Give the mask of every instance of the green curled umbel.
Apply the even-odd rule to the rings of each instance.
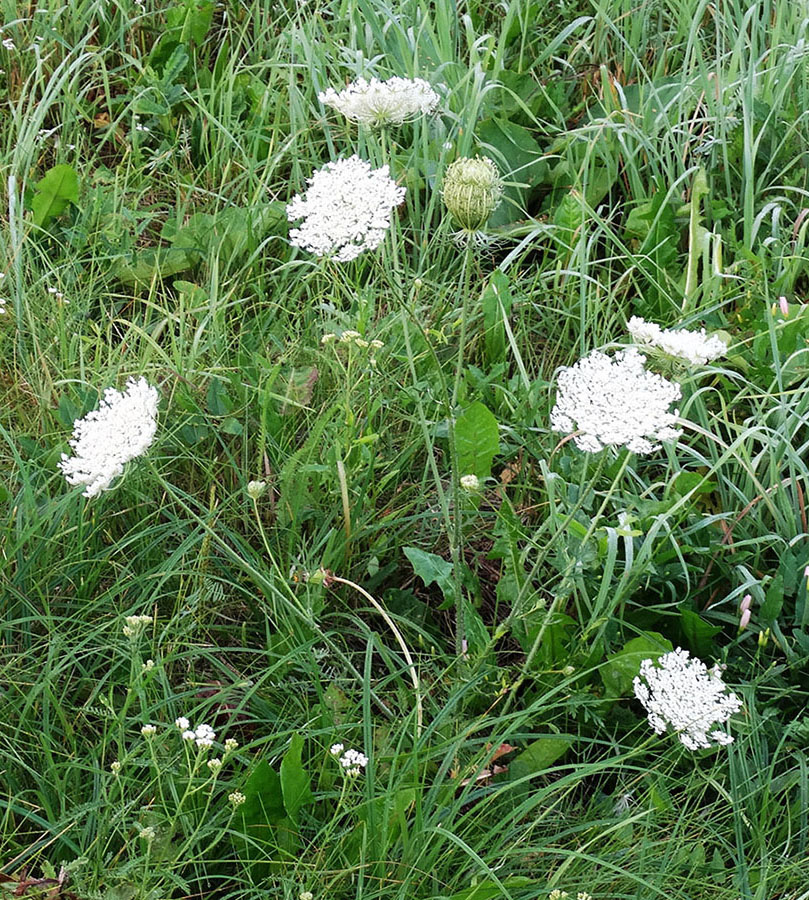
[[[497,167],[489,158],[476,156],[475,158],[460,158],[448,166],[444,178],[442,190],[443,201],[454,219],[464,231],[475,232],[482,229],[489,217],[500,201],[502,194],[502,184]]]

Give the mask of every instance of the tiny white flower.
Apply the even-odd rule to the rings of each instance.
[[[460,477],[460,487],[465,491],[471,493],[476,493],[480,491],[480,481],[476,475],[472,474],[468,474]]]
[[[145,453],[153,441],[157,428],[156,414],[159,401],[158,391],[143,378],[136,379],[129,378],[124,393],[111,388],[106,389],[98,408],[74,422],[73,437],[69,442],[75,455],[71,457],[64,453],[58,465],[70,485],[87,485],[83,495],[90,498],[108,489],[116,477],[122,474],[126,463]]]
[[[265,481],[252,480],[248,482],[247,489],[247,493],[252,500],[257,501],[262,496],[266,489],[267,485]]]
[[[147,659],[142,665],[142,671],[145,673],[153,670],[155,666],[155,663],[153,659]]]
[[[239,807],[246,802],[246,797],[243,793],[238,791],[234,791],[228,795],[228,799],[231,804],[235,807]]]
[[[193,741],[196,739],[196,735],[194,731],[188,730],[184,730],[181,735],[182,740],[187,741]]]
[[[353,342],[360,337],[360,332],[353,330],[346,330],[341,333],[339,340],[342,343],[349,343]]]
[[[118,776],[121,770],[122,766],[121,762],[116,760],[110,763],[110,769],[114,776]]]
[[[152,826],[144,827],[137,826],[139,834],[137,835],[142,839],[148,843],[150,843],[155,839],[156,835],[155,829]]]
[[[378,350],[384,348],[384,342],[378,339],[370,340],[370,348],[374,350]]]
[[[299,900],[313,900],[313,893],[310,891],[302,891],[299,895]]]
[[[333,756],[338,756],[342,753],[344,749],[344,745],[341,743],[337,743],[332,745],[329,752]]]
[[[125,617],[124,623],[122,630],[124,636],[134,639],[140,636],[146,626],[153,622],[153,617],[149,615],[131,615]]]
[[[213,745],[216,735],[212,727],[206,724],[201,724],[196,727],[194,735],[197,747],[209,747]]]
[[[361,770],[367,766],[368,762],[368,758],[362,752],[352,749],[345,751],[338,761],[341,766],[346,770],[346,774],[352,776],[359,775]]]
[[[232,738],[228,738],[224,743],[224,748],[226,753],[232,753],[238,748],[239,744],[237,740]]]
[[[221,769],[223,765],[222,759],[217,758],[213,758],[207,761],[207,765],[210,770],[214,775],[218,773]]]
[[[371,127],[380,127],[386,125],[400,125],[405,122],[433,112],[440,101],[438,95],[425,80],[393,77],[385,81],[373,78],[369,81],[360,78],[338,93],[331,87],[317,96],[324,105],[331,106],[350,119]]]
[[[188,718],[181,716],[176,719],[174,725],[180,730],[184,732],[190,730],[190,722]]]
[[[335,342],[338,338],[337,334],[333,333],[328,333],[323,335],[321,339],[321,345],[328,345]]]
[[[152,724],[145,724],[141,729],[141,734],[147,737],[152,736],[156,734],[157,730],[156,726]]]
[[[327,163],[308,180],[308,188],[304,194],[295,196],[286,207],[289,222],[303,221],[301,225],[290,230],[289,237],[291,243],[320,257],[331,257],[340,262],[352,260],[366,250],[374,250],[380,246],[391,223],[392,211],[405,199],[406,189],[391,180],[387,164],[375,170],[366,162],[355,156]]]

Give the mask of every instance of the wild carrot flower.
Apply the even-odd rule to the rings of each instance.
[[[721,667],[715,666],[709,671],[704,663],[696,658],[690,659],[688,651],[678,648],[659,657],[657,661],[646,659],[641,663],[639,675],[633,681],[635,695],[646,709],[649,723],[657,734],[662,734],[671,728],[685,746],[692,750],[730,744],[733,740],[732,736],[714,726],[725,722],[742,707],[742,700],[732,692],[727,695]]]
[[[290,242],[320,257],[331,257],[338,261],[352,260],[366,250],[374,250],[381,244],[390,225],[392,210],[404,200],[406,189],[397,185],[390,177],[387,165],[375,170],[366,162],[355,156],[328,163],[308,180],[308,189],[304,194],[295,196],[286,207],[290,223],[303,219],[303,223],[290,231]]]
[[[727,351],[727,344],[717,335],[708,337],[704,328],[697,331],[691,331],[684,329],[662,329],[659,325],[647,321],[640,317],[634,316],[628,321],[628,330],[635,343],[656,348],[669,356],[679,359],[693,366],[703,365],[725,355]]]
[[[332,107],[350,119],[370,127],[380,127],[388,125],[398,125],[433,112],[439,101],[438,95],[424,79],[408,79],[395,76],[385,81],[373,78],[369,81],[359,78],[338,93],[332,87],[318,95],[319,102]]]
[[[106,389],[99,407],[74,422],[73,437],[69,442],[75,454],[72,458],[63,453],[59,465],[68,483],[87,485],[83,495],[90,498],[108,489],[114,479],[122,473],[125,463],[145,453],[153,441],[157,427],[156,416],[159,399],[158,391],[143,378],[137,379],[129,378],[124,393],[111,388]]]
[[[563,367],[559,375],[556,403],[551,413],[551,423],[553,431],[572,434],[577,447],[583,451],[598,452],[606,446],[626,447],[639,454],[648,454],[660,447],[652,441],[673,441],[681,435],[681,431],[672,427],[677,421],[678,411],[669,412],[669,406],[681,397],[680,386],[644,369],[645,359],[635,348],[627,348],[612,357],[595,350],[571,367]]]

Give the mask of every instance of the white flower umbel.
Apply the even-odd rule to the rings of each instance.
[[[289,236],[291,243],[320,257],[329,256],[338,261],[350,261],[366,250],[373,250],[380,246],[391,223],[392,210],[405,200],[406,188],[399,186],[390,178],[388,165],[372,171],[370,164],[355,156],[328,163],[308,180],[309,187],[304,194],[295,196],[285,208],[290,222],[304,221],[299,227],[291,229]]]
[[[396,76],[384,81],[374,78],[369,81],[359,78],[338,93],[332,87],[318,95],[319,102],[334,108],[349,119],[371,127],[380,127],[388,125],[399,125],[434,111],[439,101],[438,95],[424,79],[407,79]]]
[[[656,348],[668,355],[683,361],[693,366],[704,365],[726,354],[728,345],[717,335],[708,337],[704,328],[697,331],[689,331],[685,329],[662,329],[659,325],[647,321],[640,317],[634,316],[628,321],[628,330],[635,343]]]
[[[680,437],[681,431],[673,427],[677,422],[678,411],[670,412],[669,407],[681,397],[680,386],[644,369],[645,359],[635,348],[628,348],[611,357],[601,351],[594,351],[571,367],[565,367],[559,372],[556,404],[551,413],[551,424],[554,431],[573,435],[577,448],[595,453],[607,446],[623,447],[640,454],[648,454],[660,447],[653,441],[673,441]]]
[[[159,399],[158,391],[143,378],[135,379],[129,378],[124,393],[112,388],[106,389],[98,408],[74,423],[73,437],[69,442],[75,455],[71,457],[64,453],[58,464],[68,483],[86,485],[84,496],[90,498],[109,488],[113,480],[122,473],[126,463],[146,452],[154,438],[157,426],[156,416]]]
[[[727,693],[719,665],[709,671],[704,663],[696,658],[690,659],[688,651],[678,648],[663,655],[655,662],[649,658],[641,663],[639,675],[633,681],[635,695],[646,709],[649,723],[657,734],[661,734],[671,729],[685,746],[692,750],[730,744],[733,740],[731,735],[714,727],[725,722],[742,707],[742,700],[734,693]]]

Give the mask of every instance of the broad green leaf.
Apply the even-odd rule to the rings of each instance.
[[[455,423],[455,440],[459,477],[469,474],[473,474],[482,479],[490,476],[493,459],[500,449],[498,424],[496,418],[483,403],[475,402],[461,413]]]
[[[215,4],[212,0],[183,0],[185,1],[167,10],[165,18],[170,29],[180,29],[179,41],[186,43],[192,40],[198,45],[203,41],[211,25]]]
[[[263,758],[253,768],[242,790],[246,799],[240,810],[241,818],[247,828],[259,825],[261,829],[268,824],[281,821],[285,816],[284,803],[279,776]]]
[[[448,896],[440,895],[441,900],[505,900],[504,888],[510,892],[527,888],[535,883],[527,876],[512,876],[504,879],[498,884],[490,879],[484,879],[477,884]]]
[[[656,660],[665,653],[671,651],[673,647],[670,641],[657,632],[644,632],[643,634],[627,642],[621,650],[609,657],[607,661],[600,671],[601,677],[606,689],[612,697],[627,696],[631,691],[633,679],[639,674],[641,662],[646,659]]]
[[[116,260],[112,266],[112,273],[115,278],[125,284],[133,285],[150,286],[155,277],[164,278],[190,270],[196,264],[184,250],[171,248],[143,249],[128,258]]]
[[[721,627],[709,624],[696,613],[688,609],[682,609],[681,614],[681,625],[688,641],[689,646],[693,653],[701,658],[711,654],[714,636],[722,631]]]
[[[522,753],[509,763],[509,780],[518,780],[527,776],[541,773],[549,768],[566,753],[575,740],[574,735],[562,734],[549,734],[537,739],[528,745]]]
[[[34,224],[44,229],[53,219],[62,214],[70,203],[78,206],[78,176],[74,168],[68,165],[57,165],[49,170],[36,185],[36,192],[31,202]]]
[[[424,551],[414,547],[404,547],[403,551],[412,565],[415,573],[428,586],[434,583],[438,584],[446,599],[454,598],[454,588],[452,576],[453,570],[453,564],[434,553]]]
[[[784,580],[782,575],[778,574],[772,580],[766,593],[764,602],[761,607],[759,613],[760,620],[767,626],[779,617],[783,605],[784,597]]]
[[[303,767],[301,759],[304,740],[303,735],[295,734],[292,738],[290,746],[283,758],[280,769],[280,777],[284,806],[290,819],[297,824],[299,808],[312,801],[312,795],[309,776]]]

